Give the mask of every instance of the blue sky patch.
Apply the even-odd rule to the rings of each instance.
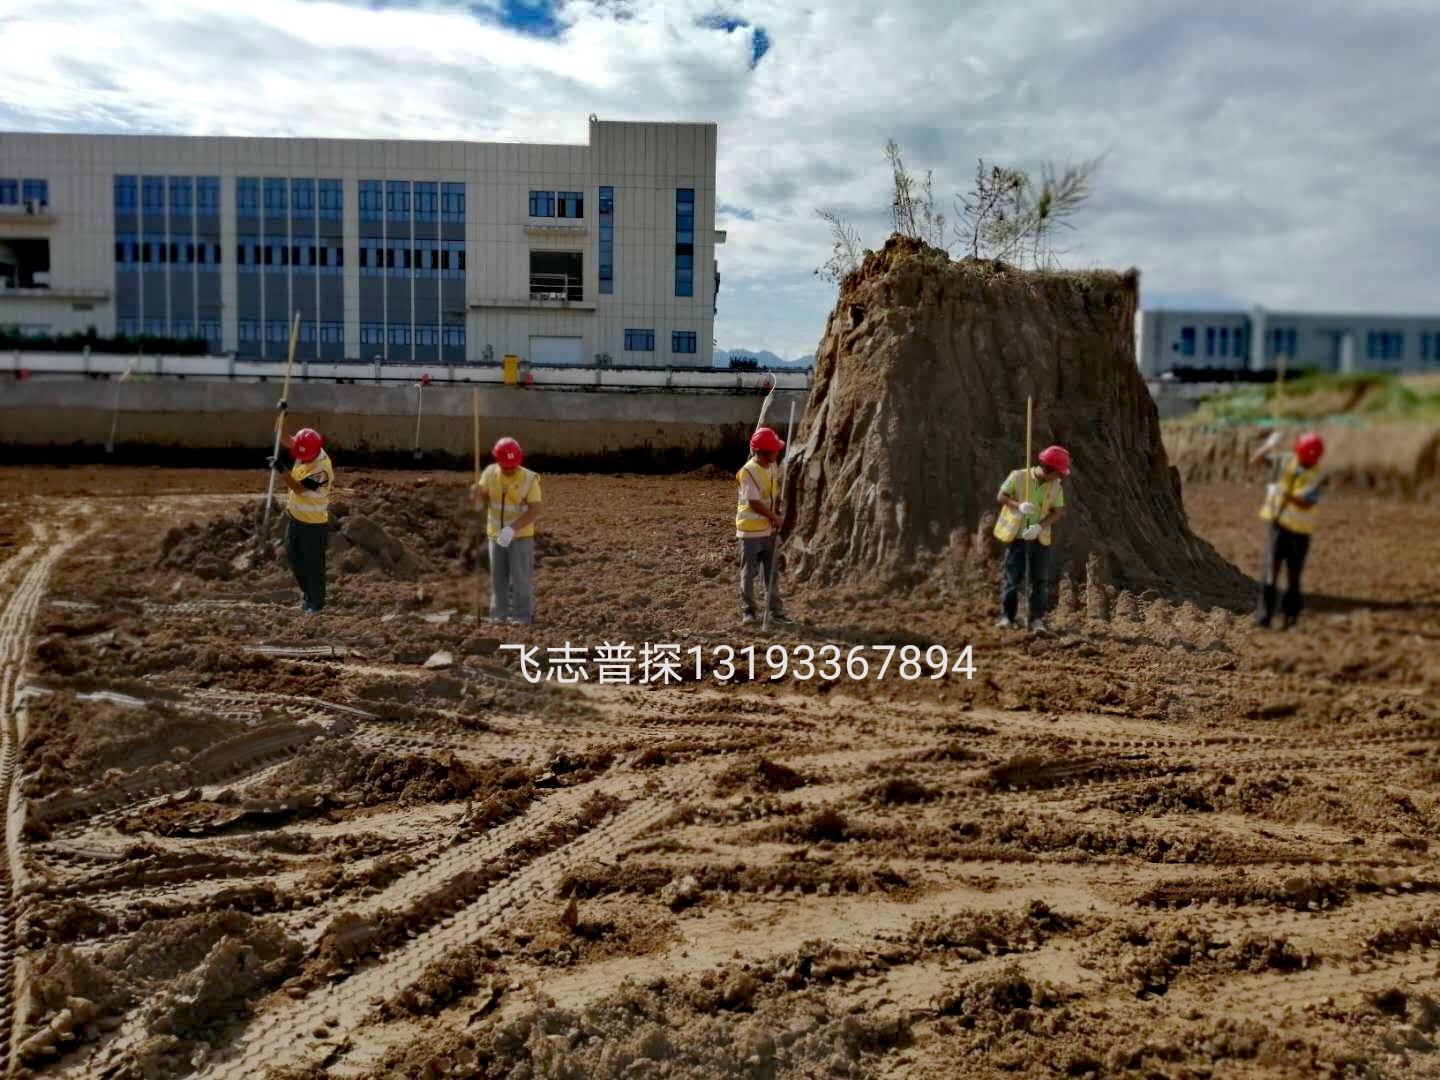
[[[468,9],[477,17],[487,21],[497,22],[503,27],[526,35],[543,38],[558,38],[563,30],[559,15],[562,0],[501,0],[498,12],[487,5],[471,4]]]
[[[752,44],[752,59],[750,65],[752,69],[756,66],[764,55],[769,51],[771,43],[769,35],[764,28],[757,26],[754,30]]]

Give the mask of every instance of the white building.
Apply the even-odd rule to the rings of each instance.
[[[453,363],[516,356],[540,363],[709,367],[719,274],[715,225],[716,125],[604,122],[591,117],[588,145],[0,133],[0,325],[32,332],[206,338],[212,350],[283,360],[293,312],[301,312],[301,359]]]
[[[1325,372],[1375,371],[1398,372],[1440,370],[1440,316],[1335,314],[1271,311],[1256,306],[1250,310],[1218,311],[1142,310],[1136,314],[1136,353],[1142,374],[1152,378],[1176,368],[1273,369],[1283,363],[1287,370],[1310,368]]]

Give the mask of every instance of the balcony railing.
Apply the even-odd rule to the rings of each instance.
[[[576,302],[584,300],[583,279],[563,274],[530,274],[529,296],[532,300]]]

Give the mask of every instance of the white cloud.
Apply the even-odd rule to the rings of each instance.
[[[1346,5],[1334,0],[1187,3],[1180,0],[986,0],[962,6],[950,0],[832,0],[806,5],[787,0],[575,0],[560,7],[558,39],[521,35],[444,0],[406,6],[307,0],[129,0],[31,0],[27,14],[0,16],[8,69],[0,88],[0,119],[27,129],[582,141],[589,112],[611,119],[710,119],[721,125],[720,200],[750,214],[725,218],[719,341],[795,355],[812,351],[831,295],[809,275],[829,251],[817,205],[851,214],[873,245],[883,240],[888,206],[882,144],[893,134],[916,169],[933,168],[945,202],[970,179],[977,157],[1022,165],[1108,153],[1095,201],[1070,241],[1072,263],[1139,266],[1147,293],[1224,293],[1278,306],[1432,310],[1440,264],[1440,222],[1432,195],[1440,152],[1435,102],[1440,100],[1440,11],[1431,0]],[[718,11],[749,24],[727,32],[697,24]],[[770,52],[750,69],[755,26],[769,34]],[[500,0],[467,6],[499,12]]]

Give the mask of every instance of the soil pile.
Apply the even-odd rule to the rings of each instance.
[[[1078,577],[1089,559],[1091,577],[1119,588],[1155,590],[1216,604],[1241,604],[1249,597],[1246,578],[1191,532],[1180,503],[1179,482],[1162,446],[1157,412],[1134,362],[1133,326],[1138,286],[1136,272],[1031,273],[984,261],[957,261],[914,240],[894,236],[845,281],[816,354],[814,384],[788,474],[792,561],[801,580],[833,581],[851,577],[903,585],[942,568],[934,558],[945,552],[964,563],[995,550],[987,535],[995,517],[995,493],[1008,473],[1023,464],[1026,395],[1034,398],[1035,450],[1057,441],[1071,450],[1075,470],[1065,485],[1069,513],[1055,536],[1059,561]]]
[[[1407,499],[1440,500],[1440,425],[1396,422],[1358,426],[1322,425],[1315,428],[1326,441],[1325,468],[1333,485]],[[1167,425],[1164,435],[1165,448],[1185,483],[1249,482],[1255,485],[1257,509],[1260,489],[1268,477],[1265,468],[1250,469],[1247,460],[1269,431],[1254,427],[1209,428],[1175,424]]]

